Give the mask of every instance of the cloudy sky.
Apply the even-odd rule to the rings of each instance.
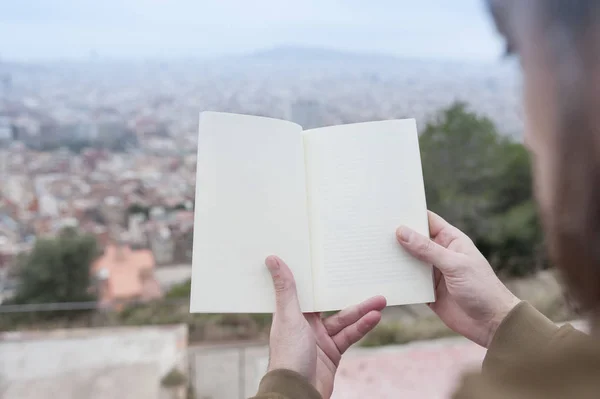
[[[211,57],[219,55],[241,53],[282,45],[294,45],[328,47],[344,50],[378,52],[415,58],[488,61],[498,59],[501,53],[501,44],[484,9],[482,0],[176,0],[0,0],[0,55],[3,59],[22,60],[85,58],[94,52],[101,57],[120,58],[164,57]]]

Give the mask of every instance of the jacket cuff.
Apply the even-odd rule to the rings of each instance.
[[[545,350],[559,328],[530,304],[523,300],[513,308],[501,323],[496,331],[483,362],[483,373],[502,373],[505,368],[509,367],[516,357],[521,357],[529,353],[536,354]]]
[[[261,380],[258,391],[258,395],[271,394],[275,394],[286,399],[322,399],[320,394],[312,384],[304,377],[298,373],[290,370],[279,369],[268,372]]]

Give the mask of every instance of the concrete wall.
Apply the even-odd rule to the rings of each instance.
[[[246,344],[235,345],[201,346],[191,347],[188,352],[192,382],[194,385],[197,399],[244,399],[252,396],[256,393],[258,385],[268,366],[268,348],[263,345]]]
[[[0,334],[0,398],[5,399],[105,399],[123,398],[140,399],[161,399],[166,394],[160,383],[161,378],[175,367],[187,374],[187,328],[183,326],[151,327],[63,330],[48,332],[25,332]]]

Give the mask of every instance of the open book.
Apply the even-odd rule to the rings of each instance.
[[[303,131],[301,126],[287,121],[253,116],[204,111],[200,117],[193,250],[193,263],[190,311],[217,313],[258,313],[274,311],[274,291],[268,270],[264,263],[266,256],[277,255],[287,263],[294,273],[301,307],[304,312],[338,310],[377,295],[386,296],[389,305],[434,302],[432,267],[416,260],[406,253],[396,241],[395,232],[400,225],[407,225],[422,234],[429,236],[427,212],[416,124],[413,119],[350,124]]]

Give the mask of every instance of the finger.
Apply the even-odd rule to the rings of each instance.
[[[276,307],[275,311],[275,315],[280,317],[293,316],[301,313],[293,274],[285,262],[276,256],[269,256],[265,262],[272,278],[275,294]]]
[[[428,220],[431,237],[437,236],[445,227],[451,226],[447,221],[437,214],[431,211],[428,211]]]
[[[397,230],[397,238],[401,245],[412,255],[423,262],[437,266],[442,273],[446,273],[454,270],[459,263],[459,254],[443,247],[433,241],[429,238],[422,235],[407,227],[403,226]]]
[[[434,290],[435,298],[433,302],[429,302],[425,304],[430,307],[438,300],[439,296],[439,290],[441,280],[442,282],[443,275],[439,270],[437,267],[433,267],[433,272]]]
[[[360,340],[378,324],[381,319],[381,312],[374,310],[368,313],[358,320],[357,322],[346,327],[334,336],[332,338],[341,355],[351,346]]]
[[[448,247],[452,241],[462,237],[463,233],[457,228],[449,223],[444,219],[440,216],[434,213],[435,212],[428,211],[428,216],[430,235],[438,243],[444,247]]]
[[[382,296],[376,296],[365,301],[357,305],[352,306],[341,311],[323,320],[323,323],[329,335],[332,336],[338,333],[348,326],[356,322],[371,311],[379,311],[386,307],[386,299]]]
[[[440,306],[443,306],[444,303],[449,302],[444,300],[444,298],[447,298],[449,294],[448,293],[447,288],[443,274],[438,272],[439,280],[436,280],[436,286],[435,295],[436,301],[429,304],[429,306],[435,313],[440,314],[444,314],[440,312]]]
[[[434,272],[433,270],[435,286],[435,291],[437,292],[440,286],[440,284],[442,281],[443,275],[436,266],[435,268],[434,266]]]

